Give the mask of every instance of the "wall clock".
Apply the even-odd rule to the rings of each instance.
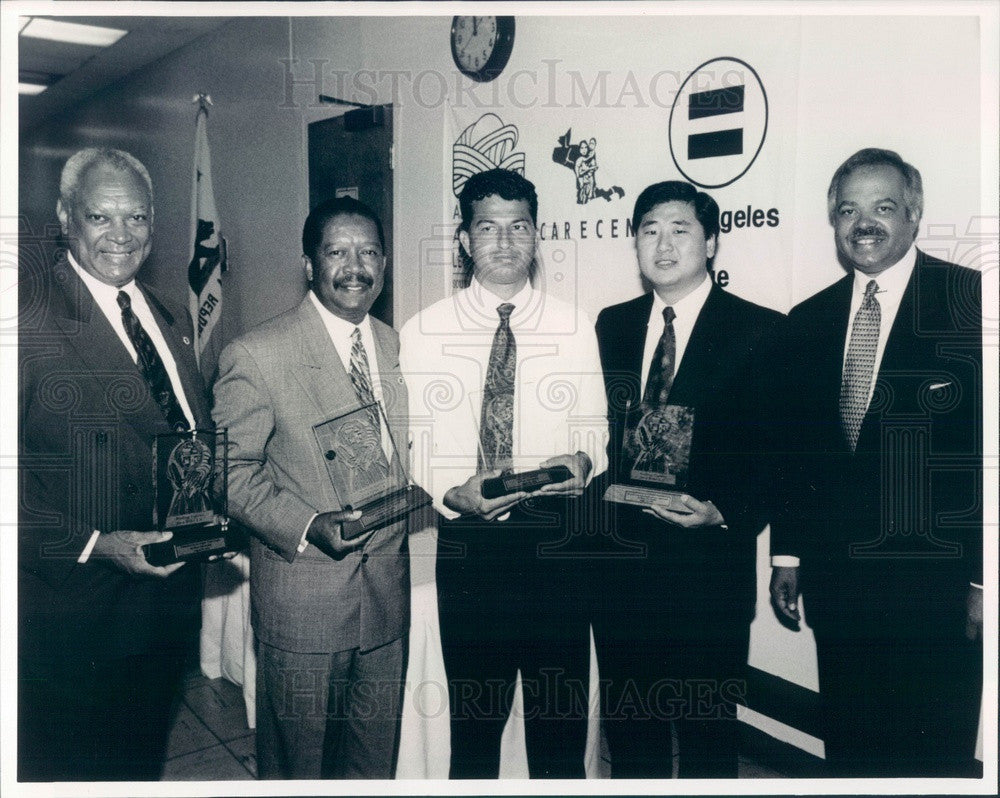
[[[451,28],[451,49],[454,62],[461,72],[476,81],[487,82],[497,78],[506,65],[512,52],[515,29],[515,20],[513,16],[454,16]]]

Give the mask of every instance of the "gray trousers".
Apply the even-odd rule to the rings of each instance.
[[[398,750],[406,644],[405,637],[364,653],[355,648],[330,654],[308,654],[289,652],[258,642],[257,693],[257,766],[259,779],[393,778]]]

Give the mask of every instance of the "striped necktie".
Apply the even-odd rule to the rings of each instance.
[[[362,339],[360,329],[356,326],[351,337],[352,342],[349,369],[349,375],[357,395],[362,405],[368,405],[368,413],[376,429],[381,430],[381,426],[378,411],[375,405],[376,401],[373,390],[368,358]]]

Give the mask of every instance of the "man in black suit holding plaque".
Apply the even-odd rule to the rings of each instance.
[[[764,378],[762,351],[781,315],[728,294],[713,284],[708,265],[718,249],[719,207],[711,197],[685,182],[669,181],[651,185],[638,196],[632,218],[639,269],[652,292],[600,312],[597,330],[612,427],[608,539],[620,542],[617,551],[605,551],[594,625],[602,683],[602,711],[614,778],[669,778],[672,773],[671,723],[677,727],[680,777],[737,777],[735,704],[745,700],[745,684],[740,677],[746,661],[749,622],[753,614],[755,539],[765,522],[761,487],[754,475],[761,472],[762,414],[759,398]]]
[[[157,567],[148,560],[143,547],[168,541],[172,533],[154,530],[154,488],[150,476],[155,436],[210,426],[207,398],[194,358],[192,324],[185,311],[173,310],[136,278],[152,247],[153,193],[149,172],[134,156],[119,150],[86,148],[68,158],[61,175],[57,213],[69,249],[52,264],[33,259],[25,248],[19,266],[19,649],[19,702],[18,777],[25,781],[156,780],[160,775],[175,698],[186,658],[197,639],[200,592],[199,568],[176,563]]]

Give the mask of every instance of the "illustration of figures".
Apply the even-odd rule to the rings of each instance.
[[[174,491],[167,515],[169,528],[178,516],[186,516],[197,513],[213,513],[212,504],[208,492],[211,487],[212,469],[213,461],[212,454],[207,444],[195,438],[188,438],[177,444],[169,456],[167,468],[168,476]]]
[[[599,188],[596,183],[596,172],[598,168],[596,157],[597,140],[594,136],[588,140],[582,139],[579,144],[570,144],[572,129],[568,129],[565,135],[559,137],[557,147],[553,149],[552,157],[553,161],[573,171],[576,178],[577,204],[585,204],[597,196],[609,201],[616,195],[620,198],[624,197],[624,190],[619,186],[613,186],[609,189]]]

